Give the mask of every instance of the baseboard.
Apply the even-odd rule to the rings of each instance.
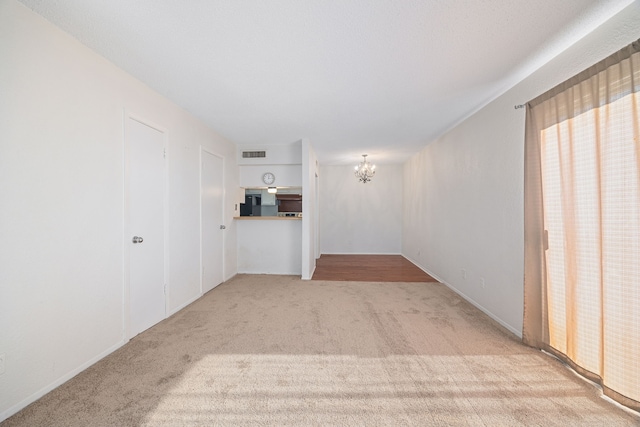
[[[403,254],[402,256],[426,273],[440,282],[480,310],[492,319],[508,330],[515,335],[520,339],[522,339],[522,333],[510,325],[505,322],[500,318],[477,302],[459,290],[442,279],[432,272],[418,264],[416,261],[407,256]]]
[[[238,274],[257,275],[276,275],[297,276],[301,276],[301,271],[289,272],[270,272],[248,271],[239,271]]]
[[[237,272],[229,275],[225,278],[223,283],[228,281],[232,279],[236,276],[237,276],[238,273]]]
[[[316,267],[316,265],[314,265],[312,270],[309,276],[307,277],[305,277],[301,276],[301,280],[311,280],[315,271]]]
[[[395,255],[404,256],[403,254],[399,253],[386,252],[366,253],[360,252],[356,253],[350,252],[352,253],[336,252],[322,252],[319,256],[326,255]]]
[[[199,294],[193,298],[182,304],[173,310],[168,313],[167,314],[165,318],[165,319],[170,317],[194,302],[201,298],[204,294],[205,293],[200,293],[202,294]]]
[[[124,345],[127,342],[123,340],[88,361],[59,378],[52,383],[44,387],[20,402],[1,412],[0,413],[0,423],[10,417],[53,390],[66,382],[86,369],[99,361]]]

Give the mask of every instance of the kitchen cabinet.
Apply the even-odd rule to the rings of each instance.
[[[276,197],[278,201],[278,212],[302,212],[302,195],[298,194],[277,194]]]

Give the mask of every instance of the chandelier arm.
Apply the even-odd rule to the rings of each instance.
[[[365,183],[370,182],[372,177],[375,175],[375,165],[371,165],[367,160],[367,154],[363,154],[363,161],[359,165],[355,167],[355,175],[359,180],[360,182]]]

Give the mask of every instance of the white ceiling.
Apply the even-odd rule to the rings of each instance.
[[[309,138],[322,164],[356,163],[365,151],[375,163],[393,163],[402,161],[506,90],[633,1],[629,0],[204,0],[21,0],[23,3],[174,102],[196,115],[225,137],[243,147],[291,143],[305,137]]]

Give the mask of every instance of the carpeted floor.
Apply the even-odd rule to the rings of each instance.
[[[640,419],[601,399],[597,390],[579,379],[554,359],[520,344],[516,338],[444,286],[436,283],[304,282],[292,276],[263,276],[241,275],[213,290],[195,303],[132,340],[128,344],[9,419],[1,426],[141,426],[224,425],[303,426],[307,425],[360,426],[640,426]]]

